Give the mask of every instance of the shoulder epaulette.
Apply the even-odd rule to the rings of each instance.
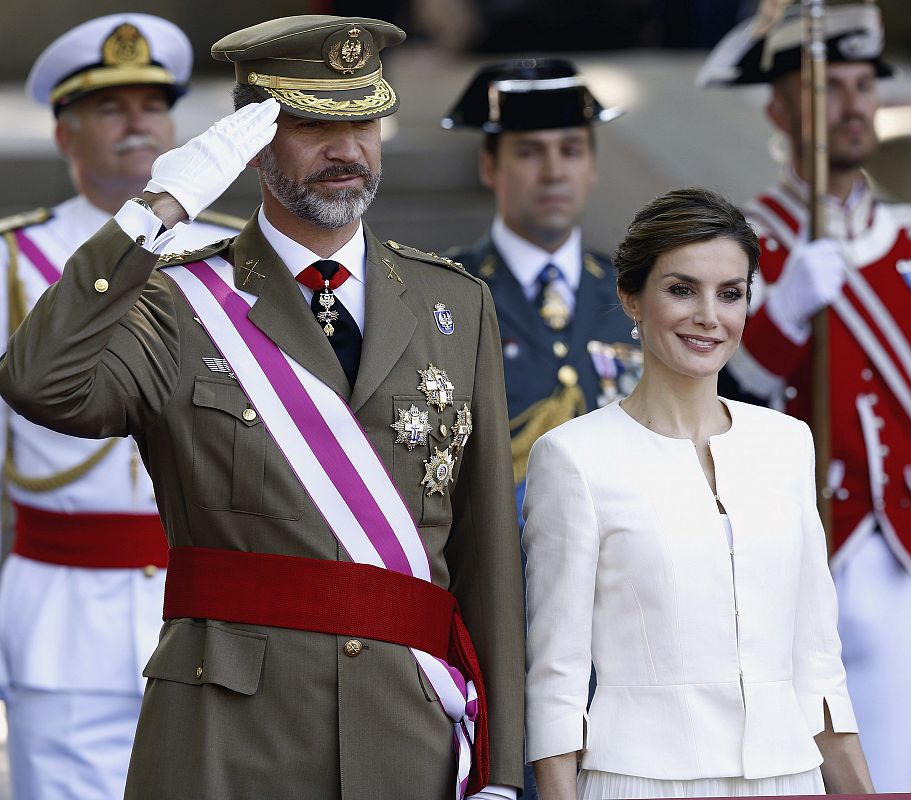
[[[583,258],[583,266],[585,270],[591,274],[597,279],[604,279],[608,274],[606,269],[611,263],[607,257],[601,254],[589,251],[584,253]]]
[[[196,220],[201,222],[230,228],[239,231],[243,229],[248,221],[238,216],[209,209],[205,209],[197,215]]]
[[[408,258],[451,268],[464,274],[469,275],[466,271],[464,265],[447,257],[439,255],[433,252],[426,252],[410,246],[401,244],[392,240],[388,240],[383,244],[398,255]]]
[[[0,220],[0,234],[6,233],[14,230],[40,224],[51,218],[52,212],[45,208],[39,208],[30,211],[18,213]]]
[[[192,251],[184,250],[184,251],[162,254],[159,258],[156,264],[156,268],[166,267],[181,264],[190,263],[203,260],[221,251],[227,247],[233,238],[227,238],[209,244],[202,248]]]

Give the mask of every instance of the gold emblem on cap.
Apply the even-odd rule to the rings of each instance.
[[[150,51],[149,44],[136,27],[130,24],[122,24],[116,28],[103,44],[102,51],[103,62],[107,65],[144,65],[150,63]]]
[[[330,67],[344,74],[352,74],[366,64],[372,54],[369,44],[363,42],[359,39],[361,31],[357,28],[353,28],[348,31],[348,39],[334,43],[330,48],[327,55],[327,61]]]

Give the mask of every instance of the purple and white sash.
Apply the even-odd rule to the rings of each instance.
[[[59,281],[62,275],[62,271],[50,261],[33,240],[27,235],[23,229],[18,229],[13,232],[15,240],[20,251],[35,268],[40,275],[51,285]]]
[[[164,268],[160,270],[177,284],[222,356],[227,360],[234,374],[280,450],[352,561],[372,565],[430,581],[430,563],[422,541],[407,507],[366,434],[344,400],[285,353],[246,317],[257,297],[233,288],[233,266],[217,256],[201,262]],[[464,797],[469,775],[478,698],[472,681],[467,682],[457,669],[419,649],[409,649],[436,692],[447,715],[454,723],[454,747],[458,759],[456,799]]]

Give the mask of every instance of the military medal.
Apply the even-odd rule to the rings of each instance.
[[[438,411],[442,411],[447,405],[451,405],[453,401],[454,386],[448,377],[446,371],[429,364],[427,369],[418,371],[422,380],[417,388],[426,395],[428,404],[437,407]]]
[[[472,415],[468,405],[464,404],[463,409],[457,411],[457,419],[455,424],[452,428],[453,444],[453,448],[457,450],[464,448],[473,429],[472,422]]]
[[[331,337],[335,330],[332,322],[338,321],[339,313],[330,309],[335,303],[335,295],[329,287],[329,281],[324,279],[324,289],[318,296],[319,305],[325,310],[316,314],[317,320],[323,324],[323,331],[327,337]]]
[[[409,410],[397,409],[398,420],[390,425],[397,433],[396,443],[405,443],[409,451],[413,450],[417,444],[426,444],[428,435],[433,427],[428,423],[429,411],[419,411],[413,403]]]
[[[439,302],[434,305],[433,314],[439,331],[445,335],[451,335],[454,331],[454,322],[451,311],[449,311],[444,303]]]
[[[570,310],[568,305],[564,299],[554,287],[548,286],[544,291],[543,301],[539,311],[540,315],[543,319],[546,325],[553,330],[563,330],[568,324],[570,317]]]
[[[424,462],[426,472],[421,484],[427,487],[427,495],[429,496],[436,492],[443,494],[452,477],[455,459],[450,452],[450,447],[442,451],[434,447],[434,452],[430,459]]]

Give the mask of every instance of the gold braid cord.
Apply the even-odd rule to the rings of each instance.
[[[105,458],[116,443],[116,439],[109,439],[94,453],[87,459],[73,467],[45,477],[35,478],[20,474],[13,463],[12,452],[12,432],[9,422],[11,412],[7,411],[7,430],[4,475],[5,481],[14,484],[26,491],[36,493],[51,491],[75,482]],[[3,234],[9,253],[7,276],[8,306],[9,321],[7,329],[11,332],[16,330],[26,315],[26,306],[23,286],[18,276],[18,248],[12,231]],[[4,488],[4,501],[7,493]]]
[[[528,458],[531,447],[538,438],[553,428],[584,413],[586,409],[584,394],[578,384],[560,388],[551,396],[535,403],[510,421],[510,430],[514,431],[521,428],[519,432],[512,436],[511,443],[514,480],[517,486],[526,476]]]
[[[15,467],[9,455],[6,460],[4,475],[5,479],[26,491],[34,493],[48,492],[61,488],[74,482],[82,477],[105,458],[116,444],[118,439],[112,438],[104,442],[102,446],[86,460],[70,468],[45,477],[30,477],[22,475]]]

